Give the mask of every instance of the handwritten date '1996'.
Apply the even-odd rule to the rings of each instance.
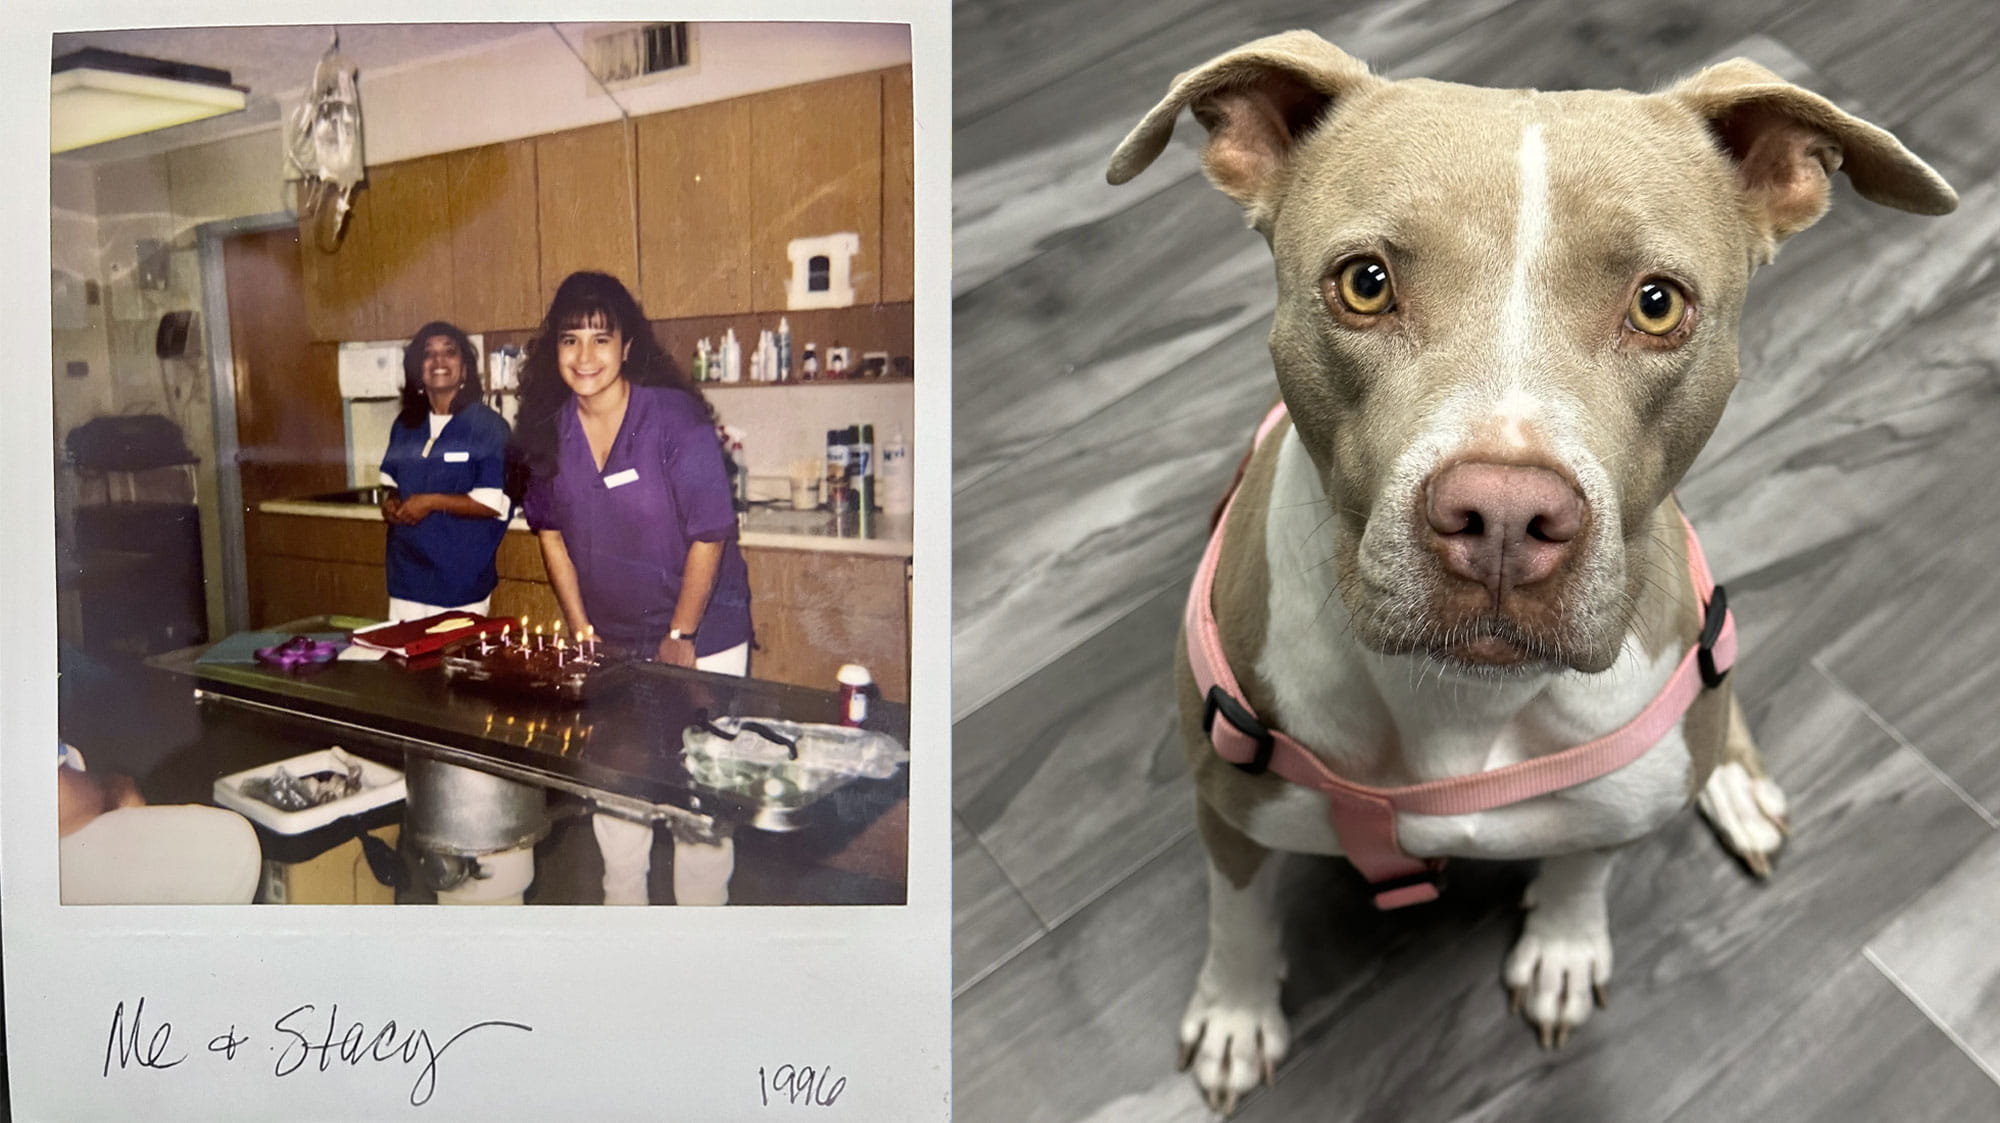
[[[830,1067],[816,1068],[784,1064],[769,1072],[761,1065],[758,1070],[762,1106],[770,1107],[775,1102],[780,1105],[829,1107],[834,1104],[846,1087],[846,1077],[835,1078]]]

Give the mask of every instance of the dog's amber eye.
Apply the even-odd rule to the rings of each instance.
[[[1375,316],[1388,312],[1394,305],[1394,297],[1386,264],[1372,256],[1352,259],[1340,267],[1330,286],[1343,309],[1358,315]]]
[[[1665,336],[1681,326],[1687,315],[1688,301],[1683,291],[1670,281],[1651,279],[1642,283],[1635,292],[1628,309],[1628,322],[1636,330],[1653,336]]]

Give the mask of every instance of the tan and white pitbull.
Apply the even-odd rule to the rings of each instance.
[[[1279,284],[1270,348],[1288,416],[1253,453],[1227,520],[1211,598],[1224,654],[1255,714],[1302,743],[1343,780],[1388,788],[1489,771],[1595,739],[1627,722],[1660,692],[1702,626],[1673,489],[1715,427],[1737,377],[1737,322],[1749,276],[1827,208],[1831,172],[1842,169],[1866,199],[1923,215],[1953,210],[1953,190],[1893,137],[1745,59],[1714,66],[1659,92],[1493,90],[1425,80],[1388,81],[1315,35],[1296,31],[1247,44],[1181,76],[1114,154],[1107,178],[1121,184],[1153,162],[1185,107],[1209,130],[1203,167],[1271,244]],[[1574,787],[1474,814],[1393,816],[1402,851],[1417,858],[1544,859],[1503,978],[1545,1044],[1561,1042],[1602,999],[1613,966],[1604,895],[1614,853],[1697,800],[1726,845],[1763,875],[1787,830],[1785,797],[1767,776],[1727,682],[1708,690],[1634,762]],[[1179,1032],[1183,1056],[1212,1105],[1227,1112],[1287,1050],[1273,851],[1342,853],[1322,795],[1272,774],[1246,775],[1212,747],[1184,641],[1178,661],[1181,715],[1210,865],[1210,947]]]

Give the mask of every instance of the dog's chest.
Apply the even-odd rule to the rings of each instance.
[[[1510,683],[1447,678],[1412,657],[1374,655],[1351,642],[1329,568],[1313,561],[1329,556],[1330,544],[1273,521],[1266,528],[1266,556],[1270,569],[1266,635],[1256,672],[1278,701],[1277,725],[1324,758],[1336,774],[1356,783],[1389,788],[1488,771],[1587,742],[1627,723],[1664,687],[1679,660],[1679,651],[1649,652],[1632,641],[1609,671]],[[1484,812],[1452,816],[1398,814],[1398,842],[1412,856],[1531,857],[1632,841],[1685,806],[1691,755],[1678,725],[1634,763],[1584,784]],[[1270,797],[1248,809],[1240,826],[1266,847],[1306,852],[1339,853],[1325,797],[1304,787],[1277,780]],[[1281,450],[1273,491],[1273,511],[1310,511],[1310,472],[1290,447]],[[1318,612],[1297,612],[1299,603],[1321,606]]]

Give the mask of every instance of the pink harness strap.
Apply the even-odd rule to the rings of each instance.
[[[1400,811],[1434,815],[1468,814],[1524,801],[1604,776],[1637,759],[1679,721],[1702,690],[1719,684],[1734,662],[1737,646],[1735,626],[1722,588],[1715,585],[1691,524],[1686,525],[1691,580],[1705,607],[1701,641],[1683,657],[1662,692],[1626,725],[1595,741],[1491,771],[1394,788],[1368,787],[1341,779],[1304,745],[1259,721],[1246,702],[1223,651],[1212,605],[1212,592],[1232,495],[1210,538],[1188,600],[1185,619],[1190,665],[1205,700],[1205,727],[1218,754],[1249,773],[1268,771],[1324,794],[1329,815],[1347,856],[1374,888],[1377,908],[1388,909],[1434,900],[1440,892],[1443,859],[1423,860],[1405,853],[1397,841],[1396,814]],[[1255,437],[1259,445],[1285,414],[1282,402],[1266,416]]]

